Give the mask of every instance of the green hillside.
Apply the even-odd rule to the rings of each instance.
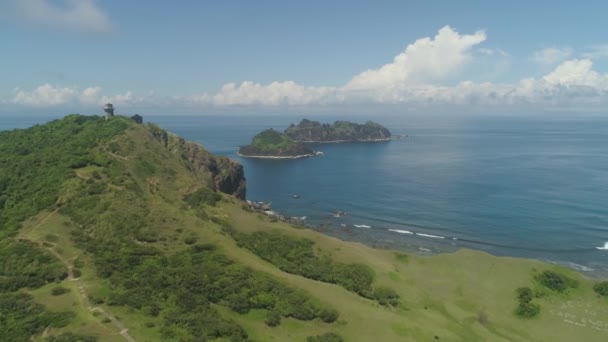
[[[242,156],[274,156],[278,157],[301,156],[313,156],[315,152],[308,147],[301,143],[293,141],[292,139],[285,134],[272,129],[267,129],[254,136],[250,145],[240,147],[239,152]]]
[[[533,260],[494,257],[481,252],[466,250],[429,257],[371,248],[358,243],[347,242],[270,219],[250,210],[244,203],[245,187],[242,167],[228,159],[213,156],[198,145],[186,141],[153,125],[141,125],[119,115],[107,121],[99,117],[75,115],[27,129],[0,133],[0,341],[393,341],[605,341],[608,337],[608,284],[586,278],[571,270]]]

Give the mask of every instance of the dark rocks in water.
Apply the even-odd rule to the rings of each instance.
[[[363,142],[387,140],[391,138],[391,134],[389,130],[383,126],[375,122],[369,121],[364,124],[359,124],[346,121],[337,121],[332,124],[322,123],[304,119],[297,125],[291,124],[285,131],[286,135],[295,141],[300,142]]]

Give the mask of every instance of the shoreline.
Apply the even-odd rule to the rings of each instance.
[[[244,155],[239,152],[235,153],[241,157],[247,158],[264,159],[298,159],[312,157],[322,155],[317,153],[312,154],[308,154],[292,156],[274,156],[254,155]]]
[[[255,211],[272,218],[303,228],[318,232],[344,241],[357,242],[375,249],[400,251],[427,256],[453,253],[459,250],[470,250],[485,253],[497,257],[518,258],[538,261],[549,264],[558,265],[571,269],[589,278],[596,279],[605,279],[608,275],[608,267],[583,263],[571,260],[546,256],[536,256],[507,252],[508,246],[503,250],[493,250],[477,246],[467,239],[431,234],[420,231],[399,229],[388,227],[378,228],[366,225],[360,225],[349,223],[340,227],[335,225],[339,222],[329,222],[319,223],[315,217],[311,218],[313,222],[306,222],[302,221],[294,222],[292,217],[283,216],[279,212],[271,210],[267,211],[251,208]],[[378,240],[361,239],[361,237],[373,232],[372,235],[379,233]],[[391,243],[384,238],[394,234]],[[396,238],[401,235],[409,238]],[[359,235],[357,231],[364,235]]]
[[[403,136],[394,136],[396,137],[382,138],[377,139],[355,140],[342,140],[320,141],[304,141],[296,140],[296,142],[303,143],[315,143],[319,144],[332,143],[356,143],[361,142],[359,143],[380,142],[385,142],[387,141],[403,139],[405,137]]]

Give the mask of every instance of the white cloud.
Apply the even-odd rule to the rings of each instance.
[[[31,91],[27,91],[17,88],[12,99],[4,102],[31,107],[49,107],[67,105],[100,106],[105,103],[109,102],[120,105],[131,105],[144,102],[145,98],[134,96],[130,90],[123,94],[111,95],[101,95],[102,88],[97,86],[95,87],[88,87],[81,91],[78,87],[66,87],[54,86],[48,83],[37,87]]]
[[[265,84],[249,81],[225,84],[216,94],[203,93],[198,95],[160,98],[154,92],[146,96],[137,96],[130,91],[122,94],[112,95],[103,94],[101,87],[89,87],[82,90],[77,87],[63,87],[44,84],[30,91],[16,89],[13,98],[5,102],[26,106],[41,107],[67,105],[98,106],[106,102],[122,105],[177,106],[196,108],[208,106],[224,107],[239,106],[287,106],[302,107],[318,105],[344,105],[397,104],[421,106],[449,105],[474,106],[511,106],[546,107],[563,109],[574,108],[602,108],[608,104],[608,74],[601,73],[593,69],[593,62],[590,58],[572,59],[559,62],[553,69],[542,77],[528,78],[512,83],[475,82],[466,79],[450,86],[440,82],[456,72],[468,63],[473,67],[489,59],[506,57],[498,49],[486,50],[475,46],[485,40],[485,34],[481,31],[471,35],[462,35],[446,26],[433,38],[422,38],[410,45],[389,64],[358,74],[343,86],[337,87],[319,86],[305,86],[292,81],[273,82]]]
[[[298,84],[292,81],[275,82],[265,85],[249,81],[245,81],[238,85],[231,83],[224,85],[219,93],[209,98],[213,104],[221,106],[226,105],[269,105],[273,106],[285,104],[288,105],[305,105],[315,103],[322,103],[327,101],[329,95],[335,92],[335,88],[327,87],[306,87]]]
[[[553,47],[545,48],[534,52],[530,58],[533,61],[543,66],[551,67],[556,65],[566,60],[572,56],[573,52],[572,48],[566,47],[559,48]]]
[[[99,8],[94,0],[64,0],[59,2],[47,0],[16,0],[14,5],[17,15],[32,23],[48,26],[79,31],[94,32],[103,32],[110,31],[112,27],[111,23],[106,13],[100,8]]]
[[[355,76],[346,84],[345,88],[354,90],[388,88],[405,84],[434,82],[445,78],[456,71],[471,59],[471,48],[486,40],[486,35],[482,30],[470,35],[461,35],[448,26],[442,27],[434,38],[427,37],[416,40],[413,44],[408,45],[405,51],[394,57],[393,62],[376,69],[370,69]]]

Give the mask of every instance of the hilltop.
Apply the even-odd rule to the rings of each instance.
[[[242,166],[226,158],[214,156],[199,145],[183,139],[155,125],[141,125],[119,115],[107,121],[95,116],[70,115],[63,119],[26,129],[0,132],[0,341],[197,341],[201,340],[238,341],[541,341],[605,341],[608,333],[608,283],[589,279],[572,270],[534,260],[495,257],[481,252],[468,250],[428,257],[377,249],[337,239],[260,215],[245,204],[246,184]]]
[[[267,129],[254,136],[250,145],[239,147],[239,155],[247,157],[268,158],[298,158],[314,156],[316,155],[314,151],[305,145],[299,142],[296,142],[285,134],[272,129]]]
[[[366,142],[385,141],[391,139],[391,132],[383,126],[375,122],[369,121],[364,124],[359,124],[346,121],[337,121],[332,124],[323,123],[304,119],[297,125],[291,124],[285,131],[286,135],[295,141],[304,142],[326,143],[331,142]]]

